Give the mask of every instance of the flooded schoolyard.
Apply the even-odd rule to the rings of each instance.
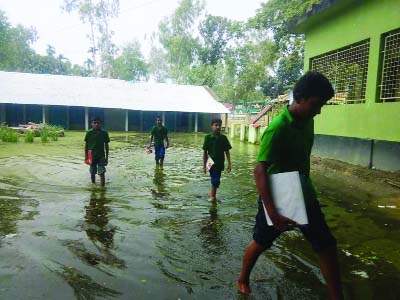
[[[139,134],[111,134],[110,162],[106,176],[106,189],[91,185],[87,166],[83,164],[83,133],[74,133],[48,145],[19,143],[15,145],[0,144],[3,153],[0,157],[0,299],[155,299],[244,299],[236,290],[236,279],[240,270],[243,251],[250,240],[257,206],[253,172],[258,146],[232,140],[232,172],[223,176],[217,204],[208,202],[209,178],[201,173],[201,163],[203,134],[173,134],[170,138],[172,147],[168,149],[164,169],[157,169],[152,156],[143,151],[149,135]],[[379,179],[356,177],[350,170],[324,166],[324,161],[315,161],[313,167],[314,180],[329,225],[337,238],[346,299],[400,299],[400,190]],[[326,293],[317,258],[299,232],[285,234],[268,252],[261,256],[252,274],[252,295],[247,299],[326,299]],[[30,151],[22,151],[23,147],[29,147]]]

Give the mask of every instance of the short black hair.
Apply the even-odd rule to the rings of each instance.
[[[217,124],[222,125],[222,120],[219,118],[215,118],[211,120],[211,125],[212,125],[216,123]]]
[[[159,115],[156,116],[156,121],[158,119],[162,120],[162,117]]]
[[[307,99],[314,96],[319,97],[322,101],[326,102],[334,96],[334,89],[329,81],[322,73],[314,71],[309,71],[303,75],[296,83],[294,87],[293,93],[293,97],[296,102],[302,99]]]
[[[91,122],[96,122],[94,121],[102,123],[102,121],[100,117],[96,116],[92,118]]]

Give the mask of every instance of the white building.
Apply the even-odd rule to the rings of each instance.
[[[202,86],[180,85],[157,83],[132,83],[120,80],[100,78],[26,73],[6,72],[0,72],[0,123],[4,122],[11,126],[29,122],[40,122],[59,125],[71,130],[87,130],[92,116],[98,116],[102,119],[107,130],[146,131],[153,127],[156,115],[161,115],[166,126],[172,131],[208,131],[211,118],[228,112],[208,87]]]

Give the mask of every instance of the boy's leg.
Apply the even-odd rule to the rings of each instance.
[[[161,145],[159,153],[160,161],[160,166],[162,169],[163,165],[163,164],[165,156],[165,148],[166,147],[162,146]]]
[[[105,186],[105,175],[103,174],[101,175],[100,176],[100,184],[101,186]]]
[[[160,156],[159,151],[160,151],[160,147],[156,145],[154,145],[154,153],[155,157],[156,165],[159,165]]]
[[[339,265],[337,257],[337,253],[336,240],[332,234],[325,220],[324,215],[320,209],[319,202],[316,200],[306,205],[309,224],[301,228],[304,235],[311,244],[315,252],[319,253],[321,271],[326,282],[330,300],[344,299],[341,283]]]
[[[90,169],[91,181],[93,185],[95,182],[95,176],[97,172],[97,163],[95,162],[93,162],[91,166],[90,164]]]
[[[258,258],[266,248],[258,244],[253,239],[248,245],[246,249],[243,257],[242,268],[237,281],[238,288],[241,293],[245,294],[249,294],[250,290],[249,281],[251,272]]]
[[[216,193],[218,188],[220,184],[221,171],[217,170],[216,170],[213,168],[211,168],[210,173],[211,180],[211,184],[210,199],[211,201],[215,201],[216,199]]]
[[[256,222],[254,227],[253,240],[248,245],[245,251],[243,258],[242,268],[237,280],[237,284],[240,292],[244,294],[250,294],[250,289],[249,284],[251,272],[258,258],[262,253],[262,252],[271,247],[275,239],[280,236],[281,232],[273,227],[268,225],[265,214],[263,206],[260,197],[258,203],[258,212],[256,216]]]
[[[340,274],[339,265],[337,257],[337,250],[336,246],[332,246],[327,248],[319,253],[320,263],[320,268],[327,285],[329,297],[330,300],[340,300],[344,299],[341,282]]]
[[[105,160],[104,158],[100,160],[98,166],[98,174],[100,177],[100,184],[101,186],[105,186],[105,175],[106,169],[105,164]]]

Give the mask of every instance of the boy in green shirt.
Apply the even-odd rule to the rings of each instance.
[[[203,148],[203,173],[206,174],[208,169],[206,167],[208,158],[211,157],[214,163],[209,171],[211,179],[211,184],[210,201],[216,201],[216,191],[220,184],[221,173],[224,169],[225,154],[228,162],[227,170],[228,174],[231,170],[231,163],[230,154],[229,150],[232,148],[226,136],[220,133],[221,129],[222,121],[221,119],[213,119],[211,122],[211,126],[212,132],[206,135],[204,139]]]
[[[149,145],[148,147],[150,148],[154,138],[154,151],[156,163],[157,167],[159,165],[162,169],[165,156],[165,150],[169,147],[168,130],[165,126],[162,125],[162,118],[159,116],[157,116],[156,121],[156,126],[153,127],[151,131],[151,135]],[[166,146],[164,146],[164,139],[166,142]]]
[[[95,181],[95,177],[96,173],[100,176],[100,182],[101,186],[105,186],[105,174],[106,170],[105,165],[106,167],[108,163],[109,149],[109,144],[110,140],[107,132],[101,129],[102,126],[100,118],[96,117],[91,122],[92,129],[87,132],[84,140],[85,142],[85,161],[88,161],[89,151],[91,149],[92,156],[92,160],[90,163],[90,167],[91,181],[94,185]]]
[[[271,247],[275,239],[279,237],[281,233],[299,225],[292,220],[281,215],[277,212],[273,201],[279,201],[279,199],[271,199],[271,191],[268,177],[272,174],[295,171],[299,171],[309,224],[299,227],[306,238],[311,244],[315,252],[319,253],[321,271],[327,284],[329,299],[343,299],[337,255],[336,240],[331,233],[322,212],[310,178],[310,158],[314,135],[313,118],[320,113],[322,107],[334,94],[333,88],[325,76],[317,72],[308,72],[298,80],[293,91],[294,101],[285,110],[275,117],[263,134],[256,165],[254,172],[257,189],[259,193],[258,212],[254,229],[253,239],[246,248],[243,260],[242,269],[237,282],[239,290],[244,294],[250,294],[249,280],[251,271],[262,252]],[[268,225],[264,211],[263,203],[272,222],[273,226]]]

